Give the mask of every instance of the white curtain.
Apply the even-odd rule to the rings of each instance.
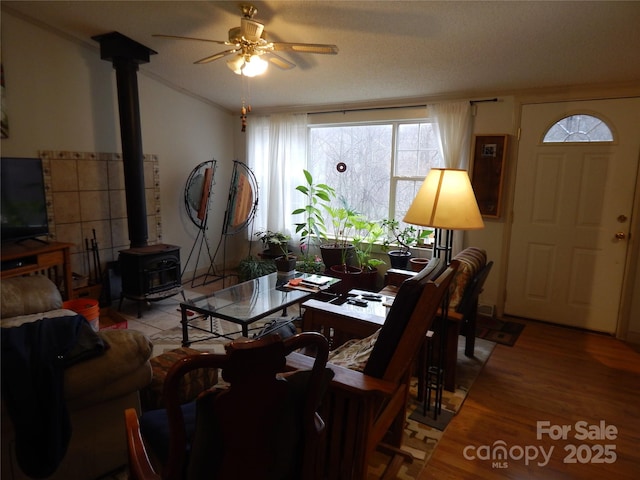
[[[441,153],[444,160],[444,168],[468,169],[469,159],[469,150],[471,141],[472,119],[470,101],[443,103],[429,106],[430,113],[436,121]],[[454,231],[452,256],[462,250],[463,242],[463,231]]]
[[[266,230],[278,231],[294,236],[293,220],[291,213],[294,209],[304,204],[304,196],[294,188],[304,182],[303,170],[306,166],[307,114],[279,114],[270,116],[254,117],[249,120],[247,128],[247,163],[257,177],[259,191],[258,196],[259,202],[253,228],[248,233]]]
[[[430,105],[429,109],[436,121],[440,144],[441,153],[444,159],[445,164],[445,168],[467,169],[468,165],[468,157],[470,141],[471,125],[471,104],[467,101],[462,102],[458,102]]]

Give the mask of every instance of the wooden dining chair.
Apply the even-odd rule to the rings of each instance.
[[[226,354],[206,354],[192,355],[179,360],[168,372],[164,387],[166,409],[147,412],[139,419],[134,409],[125,410],[126,429],[129,452],[130,478],[134,480],[231,479],[245,478],[258,479],[315,479],[314,461],[325,423],[317,412],[322,396],[333,374],[331,370],[325,368],[329,346],[323,336],[314,332],[305,332],[283,340],[276,334],[254,340],[234,341],[226,346]],[[180,405],[178,392],[181,378],[189,372],[201,368],[222,368],[222,378],[229,384],[203,392],[192,404]],[[286,354],[301,348],[312,349],[316,354],[308,368],[286,373]],[[150,458],[159,458],[155,466]]]
[[[405,421],[410,379],[414,360],[421,347],[460,263],[454,260],[436,280],[429,280],[427,276],[418,275],[403,282],[397,294],[384,324],[376,334],[375,342],[370,338],[359,340],[364,344],[373,344],[370,354],[362,372],[330,363],[326,364],[335,374],[322,407],[322,414],[328,423],[324,447],[318,450],[317,464],[324,479],[365,479],[367,475],[367,466],[375,448],[381,448],[393,456],[383,478],[392,478],[409,455],[401,451],[403,429]],[[291,368],[302,369],[309,368],[314,359],[297,353],[292,353],[286,361]],[[361,348],[361,344],[353,342],[353,348]]]

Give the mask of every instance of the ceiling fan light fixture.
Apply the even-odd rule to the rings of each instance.
[[[216,43],[225,45],[232,48],[205,57],[194,62],[196,64],[206,64],[227,57],[226,63],[228,68],[236,74],[251,77],[265,73],[270,62],[281,70],[290,70],[295,67],[294,63],[274,52],[292,52],[318,54],[338,54],[338,49],[336,45],[280,42],[271,42],[266,38],[265,25],[252,19],[257,12],[256,7],[250,4],[240,4],[242,15],[240,20],[241,26],[228,29],[228,40],[224,41],[172,35],[153,35],[163,37]],[[260,57],[266,54],[268,62]]]
[[[227,61],[226,63],[229,69],[231,69],[234,73],[238,75],[242,75],[242,69],[245,64],[245,61],[243,56],[241,55],[237,55],[237,56]]]
[[[264,73],[267,69],[268,63],[257,55],[253,55],[244,61],[244,65],[241,69],[241,74],[248,77],[252,77],[260,75]]]

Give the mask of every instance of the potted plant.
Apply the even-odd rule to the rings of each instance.
[[[278,272],[291,272],[295,270],[297,257],[289,252],[289,248],[288,241],[290,240],[290,236],[284,233],[267,230],[255,233],[255,234],[262,242],[265,247],[265,253],[271,258],[273,258]]]
[[[312,256],[303,254],[301,259],[297,261],[295,268],[299,272],[315,274],[319,274],[325,272],[326,268],[324,263],[322,261],[321,257],[317,256]]]
[[[359,284],[359,288],[366,290],[375,290],[377,281],[378,266],[385,264],[384,261],[372,256],[373,246],[379,242],[384,234],[384,230],[379,222],[369,220],[361,216],[357,216],[353,221],[356,232],[353,238],[357,262],[362,271]]]
[[[257,232],[254,235],[261,240],[265,251],[270,257],[275,257],[289,254],[289,247],[288,243],[291,237],[290,236],[280,232],[276,232],[269,230]]]
[[[325,264],[330,268],[336,265],[341,265],[346,270],[347,266],[355,266],[357,262],[355,256],[355,248],[351,240],[355,232],[354,222],[358,216],[357,212],[348,206],[344,199],[340,199],[341,206],[336,207],[329,205],[325,205],[324,208],[330,219],[330,225],[332,229],[331,239],[320,246],[321,255]]]
[[[325,184],[314,184],[312,174],[308,170],[303,170],[306,182],[307,183],[296,186],[296,190],[302,193],[305,197],[306,201],[306,206],[293,210],[292,215],[304,215],[302,221],[296,223],[296,233],[300,234],[300,246],[303,261],[310,265],[317,262],[312,261],[315,257],[311,251],[314,241],[318,242],[327,239],[326,227],[325,223],[324,214],[325,208],[329,206],[330,202],[335,196],[335,192],[333,188]]]
[[[239,281],[246,281],[260,277],[276,271],[276,267],[273,260],[266,260],[258,259],[252,256],[250,256],[240,261],[238,268]]]
[[[421,230],[412,225],[408,225],[402,228],[397,220],[393,219],[387,219],[382,222],[383,228],[387,229],[387,236],[383,243],[383,248],[387,250],[392,268],[406,269],[409,259],[411,256],[410,247],[418,245],[418,243],[423,241],[431,234],[431,230]],[[389,249],[393,246],[397,246],[392,250]]]
[[[273,258],[278,272],[291,272],[295,270],[297,259],[296,255],[292,254],[289,250],[289,245],[288,243],[291,237],[284,233],[267,230],[262,232],[257,232],[255,235],[259,237],[265,246],[268,246],[268,253],[265,249],[269,256]]]

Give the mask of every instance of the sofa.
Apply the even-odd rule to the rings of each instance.
[[[140,409],[139,390],[150,384],[152,373],[150,361],[152,345],[148,338],[139,332],[126,330],[106,330],[96,333],[91,330],[93,336],[100,339],[106,348],[100,355],[80,361],[64,369],[62,393],[70,419],[71,434],[67,449],[53,474],[46,478],[55,479],[92,480],[127,464],[127,451],[123,411],[128,408]],[[81,323],[74,312],[62,308],[62,298],[54,283],[44,275],[3,279],[1,283],[1,324],[3,334],[10,337],[10,329],[32,322],[53,322],[54,317],[75,317],[75,321]],[[10,480],[31,478],[21,470],[16,457],[16,432],[3,395],[1,418],[1,476],[3,480]]]

